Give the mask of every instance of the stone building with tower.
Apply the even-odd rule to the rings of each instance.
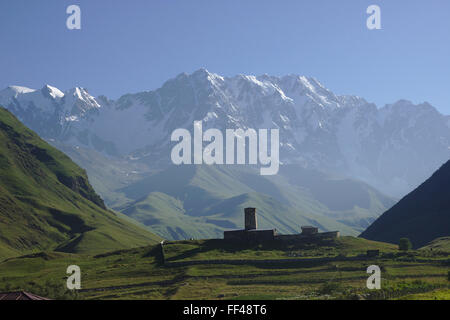
[[[265,230],[257,228],[257,221],[256,208],[244,208],[245,222],[245,229],[242,230],[224,231],[224,240],[249,241],[255,241],[259,242],[264,241],[274,241],[276,234],[276,229],[267,229]]]
[[[320,239],[331,239],[340,237],[339,231],[325,232],[319,233],[317,227],[309,226],[301,226],[302,233],[298,234],[282,235],[277,233],[276,229],[258,229],[257,224],[257,219],[256,208],[244,208],[245,224],[245,229],[241,230],[224,231],[224,240],[228,241],[261,242],[279,241],[292,242],[309,240]]]

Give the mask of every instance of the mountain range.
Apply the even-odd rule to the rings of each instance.
[[[427,103],[415,105],[405,99],[380,108],[360,97],[348,95],[337,96],[314,78],[295,75],[279,77],[264,75],[258,77],[243,75],[227,78],[201,69],[191,74],[184,73],[167,81],[157,90],[124,95],[115,101],[103,96],[95,98],[85,89],[78,87],[65,92],[48,85],[39,90],[16,86],[12,86],[0,91],[0,103],[12,112],[25,124],[45,139],[56,140],[68,145],[90,148],[109,156],[124,157],[149,163],[153,166],[166,167],[170,165],[171,133],[178,128],[192,129],[193,120],[202,120],[204,129],[215,128],[220,130],[242,128],[278,128],[280,132],[280,155],[282,164],[294,164],[363,181],[394,197],[401,197],[413,189],[433,173],[435,169],[450,158],[450,117],[439,113],[434,107]]]
[[[242,209],[246,206],[258,206],[262,227],[275,227],[282,233],[296,233],[302,224],[316,225],[323,231],[340,230],[345,234],[356,235],[365,229],[380,215],[395,203],[395,199],[409,192],[432,174],[435,169],[450,158],[450,117],[441,114],[428,103],[416,105],[404,100],[380,108],[360,97],[335,95],[316,79],[297,75],[278,77],[266,75],[225,77],[201,69],[191,74],[184,73],[167,81],[157,90],[124,95],[115,101],[104,96],[92,97],[86,89],[78,87],[64,92],[48,84],[39,90],[13,86],[0,91],[0,102],[24,123],[86,170],[94,188],[110,207],[140,222],[162,237],[173,239],[220,237],[223,230],[242,227]],[[273,177],[260,177],[253,166],[172,166],[170,159],[171,143],[170,136],[174,129],[185,128],[191,131],[194,120],[203,120],[203,129],[280,129],[280,173]]]

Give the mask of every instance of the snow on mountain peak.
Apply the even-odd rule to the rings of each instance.
[[[206,68],[201,68],[194,72],[190,75],[186,75],[188,78],[196,80],[205,81],[205,80],[210,83],[214,86],[216,86],[220,85],[220,83],[224,81],[224,77],[221,76],[217,74],[209,72]]]
[[[364,105],[368,105],[369,103],[363,98],[358,96],[348,95],[342,95],[337,97],[339,101],[342,106],[351,107],[360,107]],[[372,104],[371,106],[375,108],[376,110],[376,106]]]
[[[76,101],[78,101],[82,103],[85,107],[89,108],[93,107],[94,108],[99,108],[101,107],[94,97],[90,95],[86,89],[79,87],[75,87],[67,92],[67,96],[69,96]]]
[[[64,97],[64,93],[57,88],[49,85],[47,83],[42,89],[42,93],[47,96],[47,95],[54,99],[60,99]]]
[[[33,89],[31,89],[26,87],[20,86],[10,86],[0,91],[0,97],[2,97],[4,99],[17,98],[18,95],[27,93],[31,93],[37,90]]]
[[[197,70],[192,73],[192,76],[208,76],[212,74],[205,68],[201,68]]]
[[[7,87],[9,88],[15,92],[19,94],[26,93],[28,93],[36,91],[37,90],[21,86],[11,86]]]
[[[278,128],[280,132],[280,155],[284,163],[300,163],[309,167],[332,171],[337,171],[398,193],[405,192],[404,186],[414,186],[444,159],[450,158],[450,117],[442,115],[429,104],[414,105],[409,101],[403,100],[379,109],[359,96],[347,95],[337,96],[314,78],[293,74],[279,77],[265,74],[260,76],[246,75],[223,77],[202,68],[190,74],[184,73],[166,81],[160,89],[125,95],[116,101],[93,97],[84,88],[76,87],[64,93],[48,85],[40,91],[22,87],[10,87],[0,92],[0,103],[17,115],[27,125],[45,137],[60,138],[69,143],[88,146],[111,155],[131,155],[142,158],[150,156],[156,161],[164,162],[170,141],[170,134],[176,128],[192,129],[193,120],[203,120],[205,128]],[[423,166],[425,154],[428,165],[416,174],[411,175],[412,168]]]

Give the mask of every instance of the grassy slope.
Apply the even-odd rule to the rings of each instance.
[[[177,267],[161,265],[161,253],[158,245],[108,253],[95,256],[59,253],[44,253],[6,260],[0,263],[0,291],[22,289],[46,296],[71,298],[63,295],[67,265],[78,264],[82,271],[82,290],[77,297],[83,299],[288,299],[319,299],[352,298],[357,294],[369,298],[412,298],[412,294],[437,292],[448,297],[449,287],[447,276],[449,256],[426,254],[422,252],[399,253],[393,245],[350,237],[344,237],[333,243],[326,243],[320,246],[306,245],[285,245],[281,246],[267,245],[252,246],[223,244],[214,240],[169,242],[165,246],[165,258],[180,261],[207,259],[258,259],[315,258],[338,256],[336,260],[298,264],[245,264],[241,265],[221,264],[216,265],[202,264]],[[382,271],[382,290],[367,291],[366,287],[367,265],[378,264]],[[348,261],[338,257],[353,256],[363,253],[368,249],[381,249],[382,257]]]
[[[450,290],[448,289],[437,289],[439,290],[435,290],[428,292],[424,293],[420,293],[407,295],[402,298],[405,300],[450,300]]]
[[[151,227],[155,232],[168,239],[184,239],[193,238],[198,239],[215,237],[221,239],[224,230],[244,228],[243,211],[246,207],[257,207],[259,228],[276,228],[281,234],[300,233],[300,226],[311,224],[318,225],[324,230],[340,230],[346,234],[358,234],[354,230],[329,218],[297,211],[266,195],[257,193],[243,194],[223,200],[216,200],[215,204],[206,208],[196,216],[186,215],[182,201],[162,193],[154,192],[147,197],[124,210],[123,213],[140,222]]]
[[[90,185],[85,172],[62,153],[49,145],[21,123],[10,113],[0,107],[0,257],[6,257],[21,252],[46,249],[55,249],[71,252],[97,252],[119,248],[128,248],[154,242],[160,239],[144,229],[118,218],[116,214],[106,209],[101,199]]]
[[[450,252],[450,237],[440,237],[442,238],[438,238],[430,242],[426,245],[419,249],[422,250],[432,250],[441,251]]]
[[[80,147],[73,147],[57,141],[50,141],[49,143],[66,154],[81,167],[86,169],[91,183],[98,194],[100,194],[110,208],[113,204],[116,207],[130,201],[123,194],[117,191],[132,183],[136,182],[143,178],[143,172],[148,172],[149,168],[146,165],[132,161],[128,161],[124,159],[118,158],[107,157],[97,151]]]
[[[173,241],[165,242],[164,246],[166,261],[184,261],[203,260],[226,259],[234,260],[239,259],[259,260],[268,259],[284,259],[296,257],[307,258],[328,257],[326,258],[335,257],[339,255],[354,256],[361,254],[365,254],[367,250],[378,249],[385,253],[397,252],[397,246],[390,244],[378,242],[347,236],[332,240],[323,240],[320,245],[308,243],[298,244],[279,244],[279,243],[259,245],[260,246],[241,244],[238,245],[217,240],[179,241]]]
[[[259,175],[249,168],[216,166],[182,166],[167,169],[135,183],[121,190],[126,197],[137,200],[116,209],[151,227],[155,232],[170,239],[205,238],[221,237],[222,230],[242,228],[243,222],[243,208],[250,206],[257,208],[261,228],[275,228],[282,233],[298,233],[300,225],[309,224],[315,225],[324,231],[339,230],[344,234],[355,235],[359,233],[361,220],[367,224],[391,204],[392,200],[383,198],[368,186],[360,186],[350,181],[341,182],[361,191],[366,198],[364,204],[347,205],[357,197],[348,196],[345,205],[328,204],[332,209],[325,205],[323,200],[317,199],[320,190],[311,191],[300,185],[295,185],[284,176],[268,178]],[[328,192],[341,192],[344,187],[334,180],[337,186]],[[328,181],[323,179],[316,184],[324,186]],[[343,197],[338,194],[334,197]]]

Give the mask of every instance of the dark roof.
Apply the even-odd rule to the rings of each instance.
[[[0,300],[50,300],[50,299],[42,297],[29,293],[23,291],[19,291],[17,292],[12,292],[0,293]]]

